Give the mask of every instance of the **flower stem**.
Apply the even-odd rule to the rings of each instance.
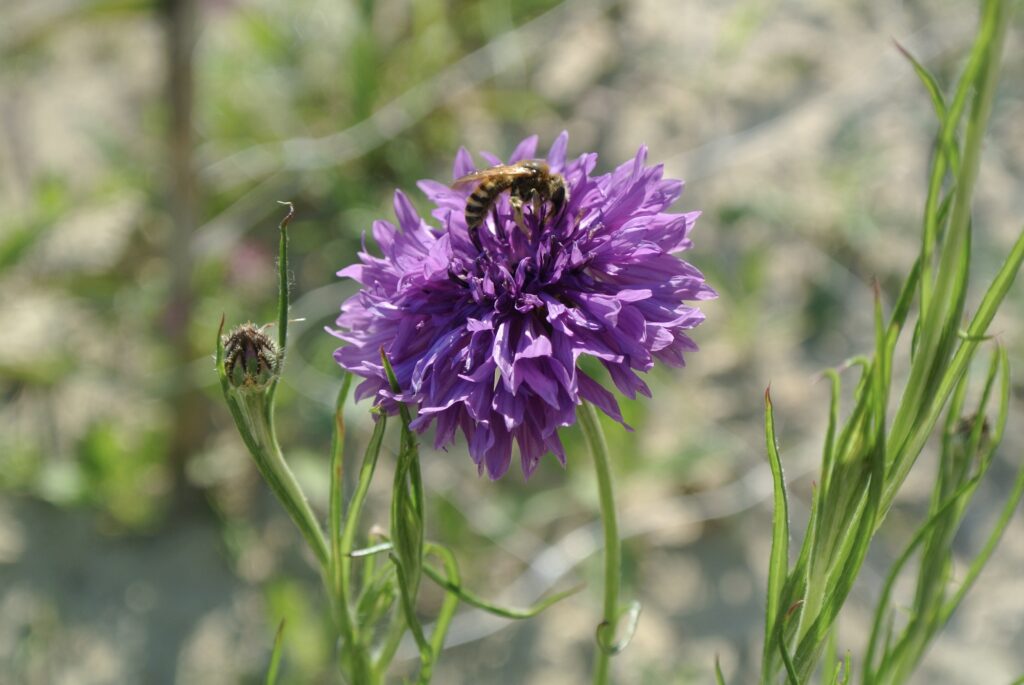
[[[609,681],[610,658],[613,652],[602,640],[604,635],[614,635],[619,613],[618,600],[620,581],[621,553],[612,477],[606,441],[595,410],[591,404],[584,402],[578,413],[580,425],[593,457],[596,471],[604,535],[604,557],[605,565],[603,619],[597,630],[598,649],[595,663],[594,680],[595,685],[606,685]]]
[[[271,426],[266,419],[268,406],[266,396],[262,394],[239,394],[237,400],[230,398],[228,402],[243,438],[250,450],[258,469],[300,531],[325,573],[330,566],[328,546],[322,530],[304,494],[282,455]]]

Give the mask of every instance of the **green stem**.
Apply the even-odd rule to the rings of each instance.
[[[342,578],[342,535],[341,531],[342,517],[344,446],[345,427],[343,409],[344,402],[352,377],[346,373],[335,406],[335,425],[332,439],[329,508],[329,536],[331,551],[331,580],[334,598],[337,605],[339,623],[346,638],[351,638],[350,619],[347,587]]]
[[[294,205],[290,202],[278,202],[288,207],[288,212],[279,225],[279,259],[278,270],[279,282],[278,335],[279,349],[283,351],[287,343],[288,315],[290,297],[289,296],[288,253],[288,235],[287,228],[295,212]]]
[[[328,546],[321,528],[302,490],[286,462],[274,436],[271,426],[266,421],[267,398],[266,394],[237,392],[228,401],[236,422],[260,472],[300,531],[325,572],[330,566]]]
[[[278,269],[279,282],[278,303],[278,349],[279,357],[278,374],[282,374],[286,350],[290,300],[289,293],[288,258],[288,226],[295,212],[292,202],[282,202],[278,203],[288,207],[288,212],[279,225],[279,246]],[[267,413],[268,420],[273,428],[273,416],[277,389],[280,379],[280,375],[273,382],[268,390]]]
[[[342,499],[345,427],[343,409],[351,385],[352,375],[345,374],[336,402],[335,411],[335,428],[332,443],[330,490],[330,509],[329,535],[331,550],[331,592],[351,676],[355,682],[375,682],[370,657],[362,642],[360,628],[351,610],[350,559],[345,548],[346,541],[342,531]],[[358,522],[358,511],[345,524],[344,530],[349,535],[348,542],[351,547],[353,524]]]
[[[351,557],[362,509],[366,499],[378,459],[387,423],[386,416],[380,416],[367,446],[355,491],[348,505],[343,529],[339,538],[335,581],[338,585],[339,616],[343,629],[348,631],[352,659],[351,664],[354,682],[382,682],[386,663],[383,669],[378,669],[367,652],[362,633],[351,608],[351,592],[352,582]],[[340,473],[338,487],[340,490]]]
[[[594,684],[603,685],[609,683],[610,651],[602,642],[602,636],[607,634],[613,637],[618,619],[618,598],[620,582],[621,553],[612,477],[606,441],[595,410],[591,404],[584,402],[578,412],[579,423],[594,459],[604,532],[604,556],[605,566],[603,619],[597,630],[598,649],[595,665]]]
[[[445,593],[445,597],[431,636],[431,649],[435,663],[444,648],[444,642],[449,628],[460,600],[460,594],[450,591]],[[456,560],[453,554],[443,546],[425,543],[425,554],[433,554],[440,558],[445,569],[445,573],[448,581],[456,586],[461,586],[461,578]],[[426,677],[429,681],[429,671]]]

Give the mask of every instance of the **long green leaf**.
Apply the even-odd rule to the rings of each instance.
[[[555,593],[526,609],[503,607],[492,603],[484,599],[461,584],[454,583],[441,571],[426,563],[423,572],[437,584],[448,592],[456,594],[465,603],[500,617],[509,619],[518,620],[532,618],[556,603],[582,590],[584,586],[580,585]]]
[[[782,635],[781,599],[784,585],[788,572],[789,519],[788,502],[782,466],[777,444],[770,388],[765,391],[765,428],[766,445],[773,481],[773,513],[772,540],[768,576],[764,663],[772,663],[768,653],[774,649]]]

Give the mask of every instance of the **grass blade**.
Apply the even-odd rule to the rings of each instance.
[[[280,622],[276,632],[272,650],[270,662],[267,671],[265,681],[266,685],[275,685],[277,680],[278,673],[283,651],[283,636],[286,622],[283,618]]]
[[[782,639],[783,633],[781,627],[780,604],[788,570],[789,520],[788,501],[782,466],[777,444],[770,388],[765,391],[765,432],[767,452],[773,479],[773,515],[772,538],[768,578],[764,661],[766,665],[770,663],[769,652],[775,642]]]

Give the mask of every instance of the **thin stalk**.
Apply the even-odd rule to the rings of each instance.
[[[459,594],[450,591],[445,594],[441,610],[438,615],[430,641],[435,663],[444,648],[444,642],[449,628],[460,600]],[[461,578],[456,559],[452,553],[442,546],[425,543],[425,554],[433,554],[440,558],[445,569],[445,573],[449,582],[457,586],[461,585]],[[429,681],[429,671],[426,677]]]
[[[356,680],[369,682],[372,676],[372,667],[367,653],[362,644],[358,623],[353,615],[350,582],[350,560],[346,553],[342,528],[342,498],[345,427],[343,409],[351,385],[352,375],[345,374],[336,402],[335,411],[335,427],[332,441],[328,537],[330,542],[330,589],[340,633],[344,642],[352,677]],[[358,521],[358,514],[346,523],[345,530]],[[282,280],[283,288],[286,281]]]
[[[348,640],[347,648],[352,660],[350,664],[355,682],[381,682],[386,665],[381,670],[367,653],[358,623],[352,614],[351,601],[351,557],[362,508],[365,502],[378,460],[387,422],[386,416],[381,415],[378,419],[366,449],[355,492],[349,502],[345,517],[344,526],[336,543],[334,575],[332,581],[337,589],[338,616],[344,637]],[[338,496],[338,506],[340,510],[340,462],[336,468]]]
[[[582,584],[554,594],[525,609],[501,607],[491,603],[462,585],[450,580],[450,574],[447,576],[439,570],[426,563],[423,568],[426,575],[444,590],[455,595],[462,601],[470,605],[499,617],[515,620],[532,618],[547,608],[565,598],[578,592],[584,588]]]
[[[399,647],[406,628],[405,615],[400,611],[394,611],[392,615],[379,651],[373,663],[374,675],[382,682],[385,674]]]
[[[341,539],[340,560],[341,575],[346,586],[349,584],[351,571],[351,556],[362,508],[366,499],[376,466],[387,423],[387,415],[381,414],[378,418],[365,453],[364,460],[360,470],[358,483],[348,506],[345,518],[345,524]]]
[[[240,431],[245,439],[247,432],[251,438],[246,440],[258,469],[302,534],[323,570],[329,569],[330,559],[327,542],[320,526],[302,490],[286,462],[269,425],[262,419],[253,420],[253,417],[264,417],[266,409],[266,396],[261,393],[237,393],[237,402],[228,401],[236,420],[242,420],[238,427],[245,426],[245,430]]]
[[[330,482],[329,525],[328,524],[331,551],[331,577],[336,600],[347,604],[347,593],[343,592],[344,588],[342,573],[342,498],[344,442],[345,430],[343,407],[351,382],[351,375],[346,373],[335,406],[335,425],[332,443],[332,452]]]
[[[295,213],[294,205],[290,202],[282,202],[278,203],[288,207],[288,211],[279,224],[278,289],[278,317],[277,324],[279,360],[278,369],[279,374],[283,372],[286,350],[290,303],[290,296],[288,262],[288,226]],[[280,380],[280,376],[271,386],[268,392],[268,419],[273,425],[273,415],[277,388]]]
[[[603,619],[597,630],[598,649],[595,663],[594,684],[603,685],[609,683],[610,651],[602,641],[603,635],[610,633],[613,637],[618,619],[618,599],[620,583],[621,552],[610,463],[606,441],[595,410],[589,403],[583,402],[578,413],[580,425],[593,457],[596,471],[604,535],[604,557],[605,565]]]

